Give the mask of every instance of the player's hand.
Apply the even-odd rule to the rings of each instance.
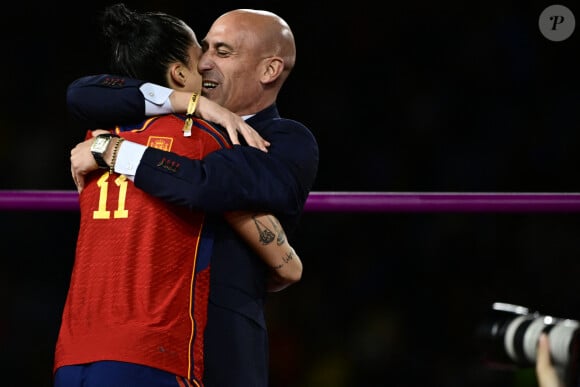
[[[216,103],[202,96],[201,96],[197,106],[195,114],[203,119],[217,123],[224,127],[227,131],[232,143],[240,145],[239,136],[240,134],[248,145],[266,152],[268,151],[267,147],[271,144],[261,137],[259,133],[242,119],[241,117]]]
[[[71,151],[70,159],[71,165],[71,174],[78,192],[80,193],[84,187],[86,174],[87,174],[99,168],[90,150],[92,144],[96,135],[103,133],[110,133],[109,131],[97,129],[91,132],[93,137],[77,144]]]

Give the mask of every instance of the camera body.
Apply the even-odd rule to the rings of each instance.
[[[580,323],[576,320],[557,318],[530,311],[527,307],[505,303],[497,302],[492,305],[492,310],[484,321],[478,326],[477,333],[478,338],[484,350],[483,359],[487,366],[505,368],[517,368],[534,367],[536,362],[537,346],[540,334],[544,332],[548,334],[550,343],[550,352],[552,363],[568,385],[574,385],[578,379],[578,366],[580,351]]]

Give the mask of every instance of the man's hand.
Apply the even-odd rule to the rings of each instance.
[[[99,168],[90,150],[92,144],[96,135],[103,133],[110,133],[109,131],[98,129],[91,132],[93,137],[77,144],[71,151],[70,161],[71,163],[71,175],[79,193],[84,189],[85,175]]]

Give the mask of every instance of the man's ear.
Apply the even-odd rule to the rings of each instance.
[[[170,66],[168,83],[174,88],[176,87],[181,88],[185,86],[187,79],[189,75],[189,70],[184,66],[180,63],[175,63]]]
[[[260,80],[264,83],[270,83],[275,81],[280,75],[284,69],[284,60],[280,57],[275,56],[264,59],[264,71]]]

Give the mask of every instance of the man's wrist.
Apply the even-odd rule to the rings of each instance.
[[[124,175],[131,180],[133,180],[144,153],[148,148],[147,146],[137,143],[125,140],[119,148],[119,149],[115,165],[115,169],[116,173]]]

